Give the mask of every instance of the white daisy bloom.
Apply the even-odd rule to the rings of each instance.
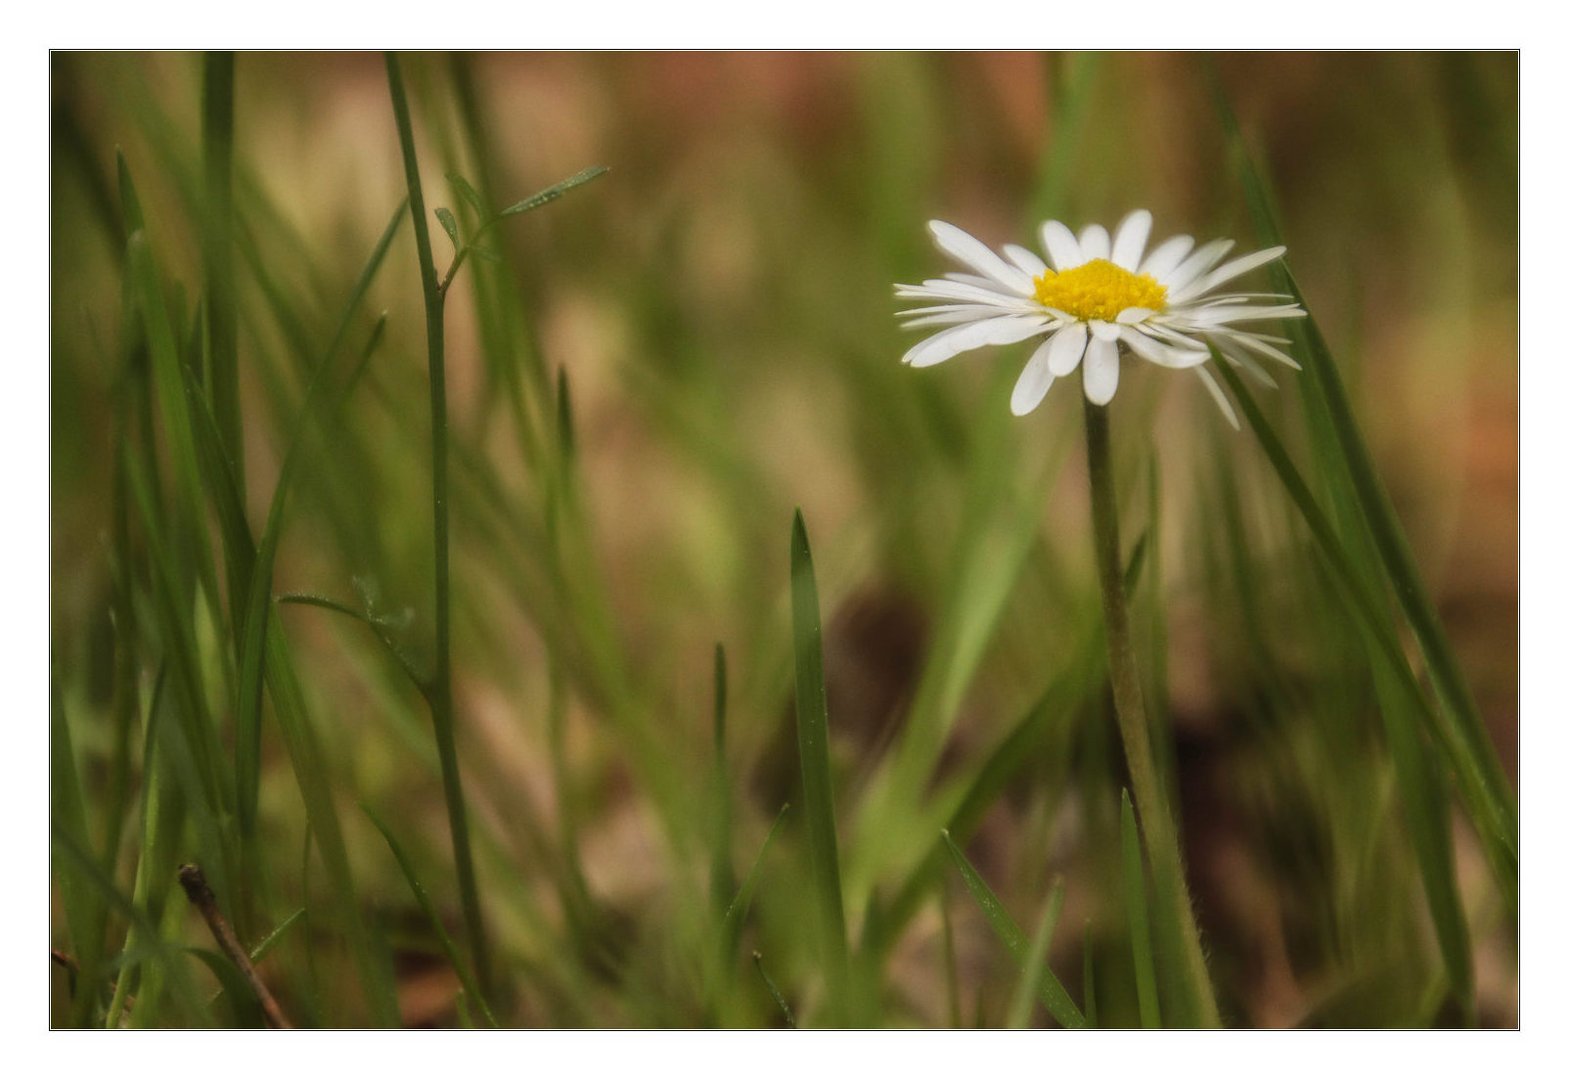
[[[1059,221],[1046,221],[1039,230],[1046,260],[1021,245],[1004,245],[1001,256],[956,226],[933,220],[928,226],[938,247],[966,269],[921,284],[896,286],[896,296],[929,305],[898,312],[906,327],[942,328],[905,352],[902,362],[917,368],[931,366],[976,348],[1043,338],[1028,359],[1012,394],[1011,411],[1020,417],[1036,409],[1056,378],[1070,375],[1082,362],[1084,393],[1090,401],[1105,406],[1117,391],[1123,350],[1163,367],[1195,370],[1233,427],[1238,423],[1233,407],[1205,365],[1211,344],[1229,362],[1273,385],[1259,358],[1300,366],[1279,348],[1287,339],[1240,328],[1240,324],[1303,316],[1306,312],[1281,294],[1216,292],[1220,287],[1284,254],[1285,247],[1269,248],[1222,263],[1234,242],[1220,239],[1196,248],[1192,236],[1175,236],[1146,251],[1153,216],[1144,209],[1126,216],[1113,234],[1100,225],[1087,225],[1077,236]]]

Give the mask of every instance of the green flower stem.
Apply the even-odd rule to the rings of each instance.
[[[1107,408],[1085,400],[1085,421],[1095,546],[1106,628],[1113,699],[1138,818],[1142,827],[1158,901],[1164,898],[1175,907],[1175,922],[1180,941],[1180,962],[1199,1026],[1219,1027],[1219,1015],[1203,957],[1198,930],[1183,875],[1175,823],[1158,778],[1132,642],[1123,580]]]
[[[406,92],[396,56],[389,52],[386,57],[389,86],[404,161],[424,299],[431,403],[434,538],[436,666],[430,702],[464,917],[468,932],[476,981],[487,996],[492,990],[491,967],[475,875],[464,797],[456,750],[450,655],[450,578],[448,488],[448,422],[445,381],[444,342],[444,293],[436,274]]]

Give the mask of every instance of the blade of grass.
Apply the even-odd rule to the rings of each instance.
[[[747,916],[760,876],[766,855],[791,807],[786,802],[781,808],[769,830],[744,880],[725,910],[720,935],[722,956],[726,965],[730,963],[739,939],[741,927]]]
[[[207,52],[203,58],[202,139],[205,178],[202,221],[202,249],[205,289],[203,308],[206,324],[206,371],[212,406],[242,502],[246,488],[238,379],[237,308],[234,276],[233,179],[235,58],[232,52]]]
[[[57,882],[71,947],[79,963],[80,972],[71,1011],[71,1026],[84,1027],[91,1023],[97,1006],[102,973],[100,969],[106,913],[102,898],[69,863],[61,863],[51,876]],[[57,680],[50,675],[50,814],[54,827],[71,838],[84,852],[92,849],[86,808],[68,719]]]
[[[447,932],[438,912],[415,872],[413,865],[406,852],[385,823],[366,804],[361,804],[364,812],[382,835],[399,866],[422,912],[425,916],[458,977],[468,998],[477,1003],[492,1028],[500,1026],[493,1012],[469,968],[463,961],[458,949]]]
[[[1275,432],[1238,375],[1218,359],[1214,366],[1220,371],[1271,464],[1318,544],[1318,549],[1343,591],[1368,644],[1384,726],[1429,907],[1453,989],[1467,1009],[1474,998],[1469,939],[1456,879],[1448,815],[1441,777],[1436,774],[1418,726],[1430,714],[1396,637],[1370,587],[1354,563]]]
[[[1038,996],[1051,942],[1064,903],[1065,889],[1060,874],[1052,886],[1038,927],[1029,944],[1006,1016],[1006,1026],[1011,1029],[1027,1028],[1034,1003]]]
[[[754,951],[752,957],[757,971],[775,1004],[779,1009],[790,1028],[798,1028],[796,1019],[786,1000],[763,966],[763,958],[760,952]]]
[[[1016,965],[1022,966],[1028,958],[1028,943],[1018,926],[1008,914],[997,897],[953,841],[945,829],[941,835],[949,855],[958,869],[964,883],[979,906],[996,936],[1003,944]],[[1049,1013],[1065,1028],[1084,1028],[1085,1018],[1044,959],[1039,967],[1038,997]]]
[[[1515,797],[1422,579],[1397,516],[1379,478],[1337,367],[1312,315],[1289,322],[1287,330],[1304,371],[1305,402],[1315,433],[1315,447],[1337,467],[1325,470],[1349,487],[1349,499],[1356,507],[1355,519],[1364,527],[1418,645],[1438,699],[1447,735],[1439,741],[1457,772],[1501,887],[1513,911],[1518,907],[1518,813]],[[1264,179],[1248,151],[1217,75],[1210,71],[1215,103],[1262,244],[1280,244],[1281,234]],[[1295,280],[1283,263],[1270,268],[1277,289],[1308,309]]]
[[[348,330],[354,314],[379,269],[402,220],[406,204],[400,203],[362,270],[345,305],[336,332],[310,382],[274,491],[247,589],[244,624],[240,644],[240,670],[236,719],[235,770],[241,829],[246,835],[254,829],[259,770],[263,664],[274,565],[288,492],[306,432],[312,423],[314,410],[319,407],[324,423],[339,411],[356,381],[352,376],[337,395],[328,395],[326,376]],[[381,337],[386,317],[378,321],[358,365],[362,370]]]
[[[139,931],[141,950],[163,961],[162,967],[171,973],[174,990],[194,1018],[207,1019],[207,1010],[190,980],[188,971],[178,960],[183,950],[170,943],[142,910],[116,886],[93,857],[89,849],[83,847],[57,822],[51,821],[51,851],[87,886],[96,891],[105,904],[116,911]]]
[[[848,1007],[848,948],[841,886],[828,741],[828,716],[823,668],[821,622],[818,597],[808,537],[800,509],[794,515],[791,540],[791,585],[795,671],[796,727],[802,782],[803,813],[805,817],[819,936],[820,960],[828,989],[830,1015],[841,1018]]]
[[[1143,1028],[1161,1028],[1161,1022],[1149,914],[1147,909],[1142,847],[1130,797],[1124,788],[1121,797],[1121,843],[1123,898],[1128,917],[1130,942],[1134,961],[1135,979],[1140,1021]]]
[[[939,890],[939,907],[942,931],[943,969],[949,1013],[948,1019],[949,1027],[955,1029],[962,1027],[962,1018],[956,949],[952,921],[949,889],[945,878]]]

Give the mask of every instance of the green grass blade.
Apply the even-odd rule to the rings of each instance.
[[[208,52],[203,59],[202,138],[205,183],[203,193],[202,250],[205,285],[204,299],[206,372],[213,410],[243,504],[246,487],[239,393],[237,304],[234,273],[234,204],[233,181],[235,56],[229,52]]]
[[[747,916],[759,879],[766,855],[791,807],[786,803],[781,808],[769,830],[742,884],[725,910],[720,936],[722,957],[727,966],[731,961],[739,939],[741,928]]]
[[[848,949],[840,876],[828,740],[828,718],[822,654],[822,632],[818,596],[808,538],[801,511],[795,511],[791,540],[791,586],[795,667],[796,727],[802,782],[802,795],[820,940],[820,959],[829,990],[830,1012],[841,1017],[848,1006]]]
[[[364,812],[382,835],[399,866],[422,912],[425,916],[458,977],[468,998],[477,1003],[492,1028],[500,1026],[485,997],[481,991],[468,965],[464,963],[457,947],[447,932],[438,912],[415,872],[413,865],[406,852],[387,826],[369,807],[362,804]]]
[[[146,913],[124,894],[106,874],[88,849],[82,846],[57,822],[51,822],[51,850],[54,857],[86,886],[96,891],[103,902],[122,916],[140,934],[140,949],[161,961],[163,969],[171,973],[175,992],[192,1016],[203,1020],[207,1020],[207,1010],[190,980],[188,971],[179,960],[182,950],[168,942]]]
[[[1397,516],[1375,468],[1338,368],[1312,315],[1287,324],[1295,356],[1303,365],[1306,406],[1316,431],[1315,445],[1336,458],[1333,474],[1349,487],[1349,494],[1421,652],[1440,705],[1440,717],[1451,731],[1442,742],[1466,789],[1501,887],[1513,913],[1517,908],[1518,813],[1516,800],[1422,579]],[[1213,80],[1217,107],[1262,244],[1280,244],[1281,233],[1264,180],[1249,154],[1218,79]],[[1295,280],[1283,263],[1270,268],[1276,289],[1308,309]]]
[[[281,594],[276,598],[278,603],[314,607],[344,615],[364,625],[371,630],[377,640],[417,690],[428,702],[432,692],[429,678],[419,672],[413,661],[399,644],[391,638],[382,622],[370,614],[344,602],[328,597],[312,594],[293,592]]]
[[[571,190],[593,180],[609,171],[605,166],[593,166],[580,171],[572,176],[523,199],[499,212],[498,217],[503,218],[517,215],[537,209],[561,197]]]
[[[1472,1000],[1472,985],[1469,938],[1456,880],[1447,809],[1442,780],[1430,759],[1418,726],[1425,719],[1441,741],[1446,729],[1435,723],[1384,612],[1281,442],[1239,376],[1221,361],[1215,363],[1276,472],[1319,545],[1320,552],[1343,591],[1368,644],[1382,718],[1429,907],[1453,989],[1464,1004]],[[1507,852],[1494,850],[1492,859],[1507,860]],[[1506,876],[1499,879],[1502,885],[1514,880]],[[1485,846],[1488,834],[1479,830]],[[1462,781],[1462,798],[1468,792]]]
[[[1123,900],[1128,915],[1130,944],[1132,949],[1140,1021],[1144,1028],[1160,1028],[1161,1023],[1150,921],[1145,883],[1142,847],[1130,797],[1124,788],[1121,797],[1121,841]]]
[[[71,1026],[84,1027],[91,1023],[97,1002],[106,911],[100,895],[68,861],[54,865],[52,875],[59,891],[68,935],[80,968],[71,1013]],[[50,810],[52,824],[84,852],[92,850],[87,813],[68,719],[57,681],[50,679]]]
[[[295,925],[300,923],[306,913],[306,909],[302,907],[297,909],[285,918],[254,947],[250,950],[249,957],[253,964],[258,964],[267,956]]]
[[[1064,904],[1065,888],[1059,875],[1052,887],[1037,930],[1029,944],[1008,1010],[1006,1026],[1011,1029],[1020,1029],[1028,1026],[1031,1011],[1038,996],[1052,938]]]
[[[271,620],[267,636],[266,681],[274,712],[306,810],[307,824],[324,866],[342,930],[349,943],[370,1013],[377,1026],[398,1026],[399,1020],[396,992],[377,959],[369,931],[357,905],[357,893],[327,771],[283,634],[276,620]]]
[[[754,951],[752,955],[755,967],[773,1001],[780,1011],[790,1028],[798,1028],[795,1016],[788,1003],[764,967],[761,952]]]
[[[1029,945],[1020,929],[1003,907],[1000,901],[952,839],[945,829],[942,839],[965,884],[994,932],[1015,962],[1022,967],[1028,958]],[[1048,965],[1042,960],[1039,972],[1038,997],[1049,1013],[1065,1028],[1084,1028],[1086,1019]]]
[[[254,830],[259,781],[263,666],[274,567],[288,491],[299,456],[299,448],[320,399],[327,397],[325,373],[332,359],[330,350],[307,390],[305,401],[275,486],[262,538],[251,566],[240,644],[240,668],[237,697],[235,759],[237,800],[242,833],[247,835]],[[357,379],[352,376],[340,391],[321,407],[324,421],[337,414]],[[360,358],[361,369],[368,360],[382,337],[386,317],[379,319]],[[371,260],[375,266],[386,249],[383,243]],[[358,291],[345,314],[344,324],[359,299]],[[394,225],[383,236],[389,242]]]

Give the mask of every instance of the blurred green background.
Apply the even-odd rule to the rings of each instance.
[[[727,648],[735,863],[744,873],[794,780],[786,531],[796,505],[810,524],[822,603],[846,894],[852,928],[891,903],[978,765],[1052,681],[1071,673],[1065,707],[988,804],[967,850],[1028,931],[1054,871],[1068,884],[1052,965],[1077,996],[1091,971],[1103,1023],[1136,1023],[1114,858],[1119,764],[1099,674],[1081,660],[1097,620],[1076,379],[1022,421],[1005,408],[1025,347],[971,353],[929,371],[904,370],[890,286],[948,270],[923,225],[942,217],[992,244],[1033,241],[1041,216],[1112,224],[1134,206],[1153,210],[1156,231],[1255,240],[1208,81],[1217,77],[1274,192],[1292,269],[1352,391],[1361,424],[1505,767],[1514,773],[1517,712],[1517,57],[1512,54],[550,54],[407,57],[428,205],[466,209],[445,173],[458,170],[499,206],[597,163],[610,174],[496,231],[497,261],[468,263],[446,305],[454,457],[454,674],[460,746],[508,1023],[637,1026],[779,1021],[749,963],[717,1006],[698,973],[712,817],[712,648]],[[1135,611],[1146,678],[1176,774],[1193,891],[1226,1018],[1241,1025],[1455,1023],[1392,788],[1365,663],[1250,432],[1228,429],[1195,380],[1130,362],[1113,410],[1126,544],[1150,541]],[[115,149],[136,181],[177,334],[195,333],[201,284],[201,59],[198,55],[55,54],[51,63],[51,672],[97,840],[127,895],[139,861],[134,824],[140,742],[117,727],[116,686],[129,677],[144,710],[157,674],[160,631],[148,629],[133,673],[117,669],[115,455],[137,423],[125,389],[124,245]],[[404,194],[402,163],[379,54],[245,54],[235,76],[236,285],[248,520],[260,529],[307,381],[357,275]],[[405,222],[347,339],[357,353],[381,310],[386,332],[332,430],[312,440],[289,505],[272,591],[319,594],[372,613],[420,670],[432,655],[429,421],[417,263]],[[348,841],[360,912],[384,944],[405,1024],[454,1024],[457,983],[360,800],[408,845],[442,916],[462,939],[438,771],[423,703],[364,624],[317,608],[279,604]],[[269,720],[262,727],[261,876],[251,936],[307,910],[263,969],[297,1022],[363,1023],[332,897],[311,861],[290,761]],[[966,895],[939,877],[925,886],[878,968],[879,1023],[1001,1023],[1013,977]],[[798,1008],[816,997],[799,825],[788,821],[760,876],[747,935]],[[1517,992],[1514,934],[1467,826],[1456,816],[1456,872],[1472,929],[1480,1022],[1513,1025]],[[220,618],[191,618],[220,739],[228,746],[233,674]],[[1300,445],[1293,372],[1263,403]],[[944,975],[942,910],[950,911],[956,982]],[[559,452],[563,382],[570,388],[571,452]],[[56,1023],[72,1015],[64,976],[54,983]],[[176,909],[165,925],[202,944]],[[433,227],[438,271],[452,249]]]

